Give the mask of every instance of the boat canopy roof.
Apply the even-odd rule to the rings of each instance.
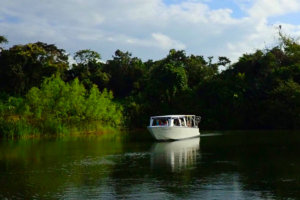
[[[195,117],[195,115],[163,115],[161,116],[151,116],[151,118],[169,118],[176,117],[174,118],[183,117]]]

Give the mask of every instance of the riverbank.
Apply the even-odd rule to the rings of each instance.
[[[55,121],[38,124],[26,119],[22,118],[17,118],[13,119],[11,118],[5,119],[1,118],[0,121],[0,138],[13,139],[24,139],[50,137],[60,137],[58,138],[64,137],[75,136],[100,135],[109,133],[113,133],[121,131],[121,127],[115,127],[103,124],[103,123],[98,121],[86,122],[82,122],[75,124],[66,124]]]

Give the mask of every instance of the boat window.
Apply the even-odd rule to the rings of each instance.
[[[184,118],[179,118],[181,123],[181,126],[186,126],[185,123]]]
[[[190,127],[194,127],[194,120],[192,116],[186,116],[185,118],[187,126]]]
[[[195,127],[194,119],[192,119],[192,124],[191,122],[192,127]]]
[[[180,126],[180,123],[178,118],[174,118],[173,124],[175,125],[173,126]]]
[[[154,118],[153,121],[152,126],[168,126],[169,125],[168,118]]]

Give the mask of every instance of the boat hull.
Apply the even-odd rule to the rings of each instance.
[[[179,140],[189,138],[196,137],[200,136],[199,128],[193,127],[166,127],[158,126],[160,127],[151,126],[147,126],[148,130],[156,140]]]

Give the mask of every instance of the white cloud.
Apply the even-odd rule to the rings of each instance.
[[[172,48],[179,49],[184,49],[187,47],[182,43],[178,41],[174,40],[173,40],[167,36],[163,34],[159,33],[153,33],[152,36],[155,41],[155,46],[158,46],[164,49],[168,50]]]
[[[132,52],[134,56],[140,57],[144,59],[158,59],[164,57],[171,48],[184,49],[189,53],[207,56],[227,56],[235,60],[244,53],[253,51],[274,42],[276,34],[275,25],[269,25],[269,18],[299,11],[300,7],[298,0],[235,0],[244,12],[245,16],[238,18],[232,16],[235,10],[229,7],[218,9],[211,9],[206,1],[187,0],[183,1],[174,0],[172,4],[166,4],[161,0],[116,0],[112,1],[102,0],[66,0],[62,1],[18,0],[11,1],[7,0],[0,0],[0,34],[8,37],[10,44],[33,42],[40,40],[44,42],[56,44],[59,48],[63,48],[72,53],[82,49],[92,49],[98,51],[104,59],[109,59],[115,50],[119,49]],[[281,23],[286,31],[292,35],[300,34],[300,26],[285,23]]]
[[[300,8],[300,4],[299,0],[256,0],[253,6],[249,11],[250,16],[256,18],[264,18],[278,15],[282,15],[287,13],[299,11]]]

